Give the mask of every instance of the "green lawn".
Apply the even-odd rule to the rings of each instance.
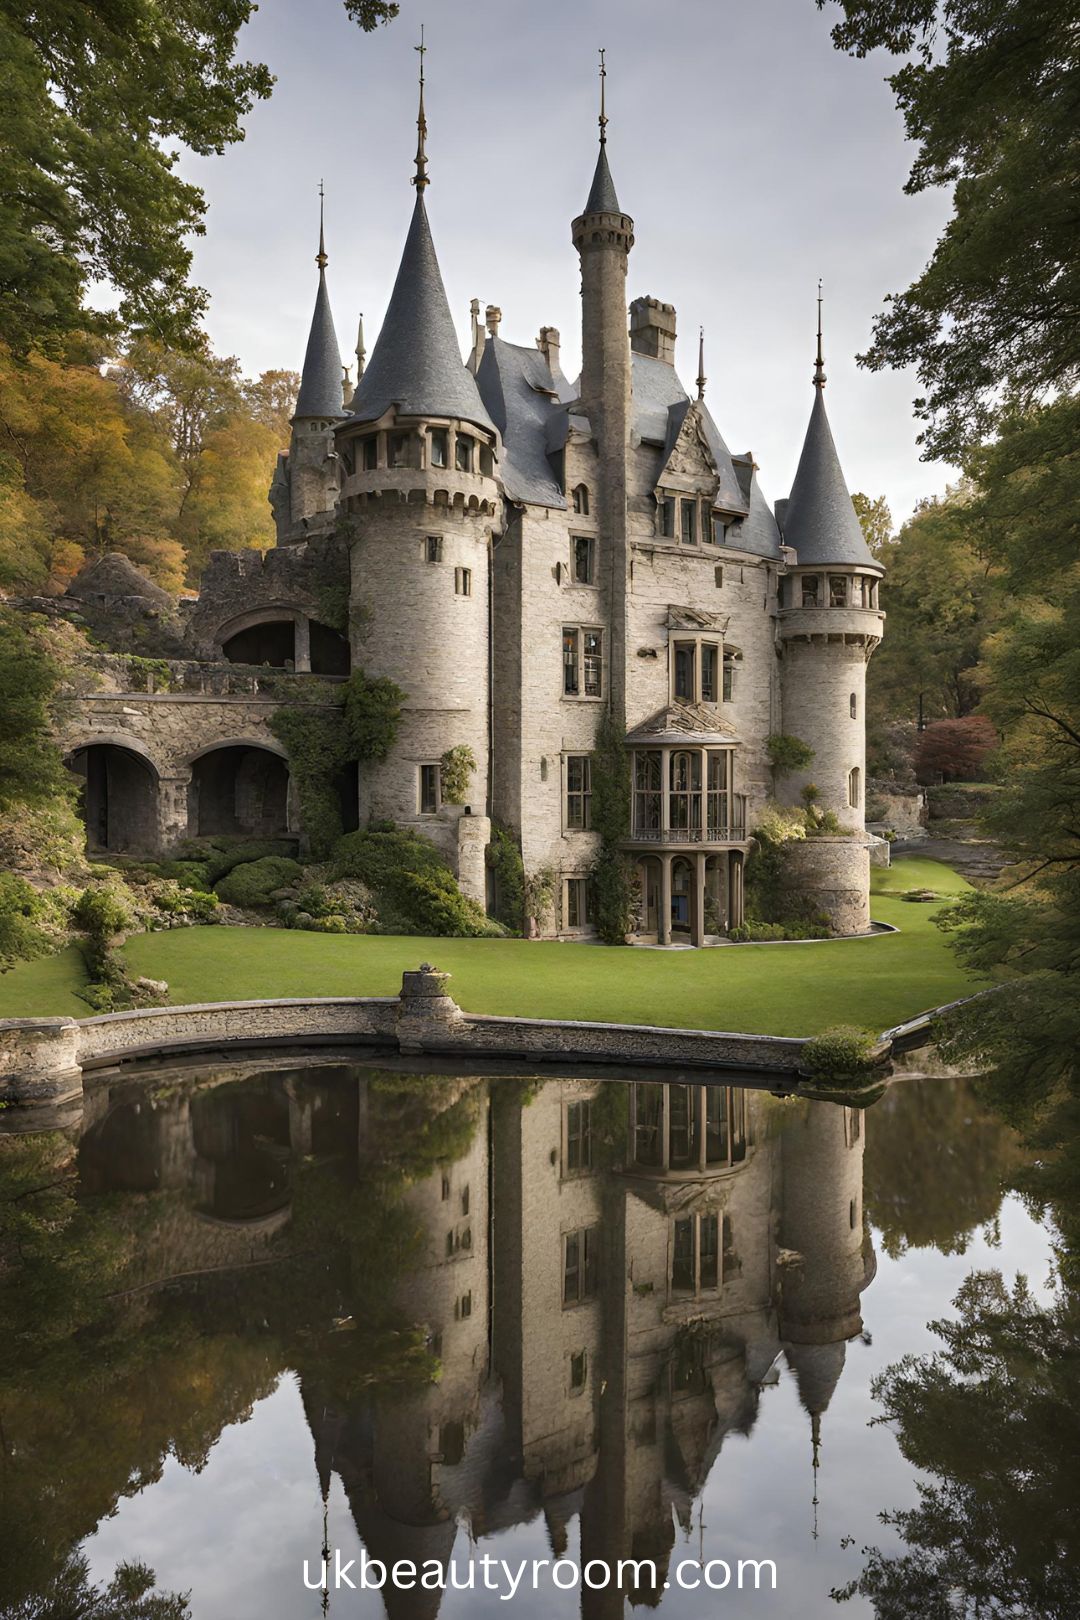
[[[330,935],[273,929],[196,928],[135,936],[124,949],[134,972],[169,981],[173,1003],[317,995],[394,995],[399,990],[402,970],[429,960],[453,975],[451,992],[468,1011],[560,1018],[578,1018],[809,1036],[841,1021],[880,1030],[979,987],[960,969],[932,919],[939,906],[903,902],[903,891],[924,887],[955,894],[969,885],[940,862],[904,856],[888,871],[875,870],[873,916],[900,928],[902,933],[878,939],[732,947],[703,951],[614,950],[570,943]],[[0,1016],[89,1015],[75,993],[82,978],[79,953],[71,947],[56,957],[23,965],[0,977]]]

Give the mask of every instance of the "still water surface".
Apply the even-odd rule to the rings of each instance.
[[[895,1546],[878,1514],[914,1505],[918,1479],[871,1395],[872,1379],[903,1356],[937,1348],[932,1329],[973,1269],[1025,1272],[1038,1295],[1050,1275],[1049,1235],[1002,1186],[1020,1156],[1012,1135],[982,1112],[968,1083],[901,1083],[865,1112],[729,1086],[559,1078],[531,1081],[400,1074],[360,1065],[183,1072],[97,1083],[70,1138],[20,1138],[24,1180],[59,1183],[56,1229],[18,1239],[41,1246],[0,1396],[4,1464],[0,1607],[44,1586],[78,1546],[103,1584],[121,1560],[143,1560],[166,1591],[189,1591],[193,1620],[295,1620],[320,1616],[622,1616],[622,1593],[552,1585],[553,1561],[644,1561],[638,1605],[658,1605],[669,1619],[870,1615],[864,1598],[838,1608],[829,1593],[860,1573],[865,1545]],[[473,1590],[307,1591],[327,1545],[333,1560],[411,1561],[433,1581],[473,1569]],[[777,1590],[737,1590],[739,1559],[773,1562]],[[484,1559],[548,1563],[507,1602],[508,1578]],[[719,1559],[734,1572],[725,1592],[679,1589]]]

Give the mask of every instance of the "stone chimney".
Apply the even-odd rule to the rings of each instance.
[[[500,307],[489,304],[486,308],[485,317],[488,334],[493,338],[498,337],[498,330],[502,317],[502,312]]]
[[[554,376],[560,370],[560,334],[557,328],[546,326],[541,328],[537,341],[537,346],[547,363]]]
[[[673,366],[675,359],[676,315],[674,306],[646,296],[634,300],[630,306],[630,346],[634,352],[660,359]]]

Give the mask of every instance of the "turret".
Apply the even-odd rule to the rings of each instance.
[[[610,548],[610,691],[613,708],[622,718],[625,708],[627,577],[627,467],[631,386],[630,342],[627,327],[626,277],[629,252],[633,245],[633,220],[620,208],[607,157],[605,84],[606,70],[601,52],[600,146],[592,184],[583,213],[572,222],[572,238],[581,260],[582,296],[582,345],[581,404],[590,424],[598,455],[598,538],[601,549]]]
[[[780,788],[787,801],[798,805],[809,784],[816,788],[816,807],[835,816],[846,836],[844,840],[812,840],[791,855],[793,886],[807,890],[807,909],[825,912],[838,932],[859,932],[869,925],[867,847],[864,832],[865,798],[865,683],[867,663],[883,632],[884,617],[877,604],[882,569],[870,553],[848,491],[826,413],[819,286],[817,355],[813,381],[814,403],[790,498],[776,507],[789,567],[782,579],[778,627],[782,651],[782,730],[812,747],[815,757],[805,769],[785,773]]]
[[[423,198],[427,185],[426,126],[421,69],[414,209],[396,280],[380,333],[335,438],[342,468],[342,530],[350,541],[353,666],[394,681],[407,695],[395,745],[385,761],[361,766],[360,819],[387,818],[427,834],[455,865],[463,890],[482,904],[485,897],[484,851],[488,838],[489,553],[500,504],[494,469],[499,435],[461,358]],[[449,749],[468,749],[474,762],[461,803],[449,803],[443,759]]]
[[[326,254],[323,212],[323,189],[320,182],[320,217],[319,248],[316,258],[319,274],[318,288],[292,424],[289,454],[279,457],[270,492],[279,544],[307,539],[310,533],[330,527],[337,501],[339,477],[333,442],[334,425],[343,417],[343,371],[326,282]]]

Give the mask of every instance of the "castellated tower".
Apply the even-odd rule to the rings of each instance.
[[[484,850],[491,832],[487,813],[489,760],[489,565],[492,531],[500,508],[493,464],[499,437],[460,354],[423,200],[428,182],[422,80],[415,206],[397,277],[378,340],[335,437],[343,481],[338,526],[351,545],[351,662],[370,677],[390,677],[407,695],[396,741],[386,761],[360,765],[360,823],[379,818],[416,828],[432,839],[453,864],[464,892],[482,904],[485,898]],[[446,803],[441,762],[448,749],[469,748],[475,763],[461,804]]]
[[[279,455],[270,494],[279,544],[302,541],[317,533],[329,531],[336,519],[339,479],[338,463],[334,451],[334,427],[343,417],[343,372],[326,282],[327,257],[320,200],[320,230],[318,255],[319,283],[291,430],[289,456]]]
[[[627,461],[631,399],[631,366],[626,283],[629,253],[634,243],[633,220],[620,209],[606,153],[605,69],[601,66],[600,148],[593,181],[583,214],[573,221],[572,238],[581,260],[582,340],[581,405],[592,429],[597,455],[597,539],[611,561],[603,585],[608,593],[610,633],[610,704],[615,714],[625,720],[628,590],[627,501]]]
[[[815,397],[807,433],[789,500],[778,504],[778,518],[789,557],[786,577],[782,580],[778,626],[781,661],[782,731],[807,743],[815,752],[811,765],[783,777],[783,796],[792,804],[800,804],[803,788],[814,784],[818,808],[834,814],[845,832],[844,837],[818,838],[788,847],[788,881],[792,892],[803,896],[809,908],[827,913],[836,931],[847,933],[868,929],[869,845],[865,835],[865,690],[867,661],[883,635],[884,614],[878,608],[878,590],[883,571],[869,551],[847,489],[825,409],[819,302],[818,349],[814,380]]]

